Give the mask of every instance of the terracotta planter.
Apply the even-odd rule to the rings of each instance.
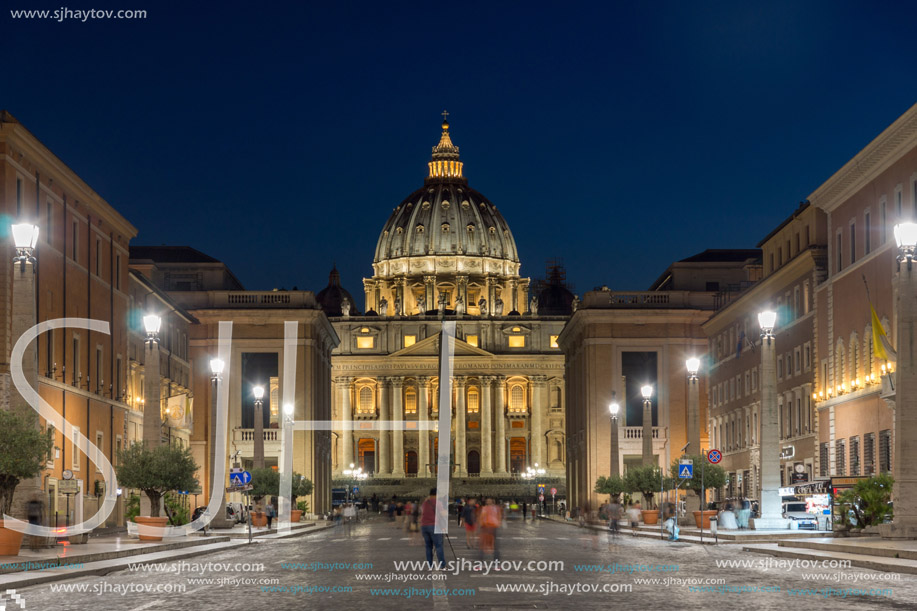
[[[139,526],[165,527],[168,523],[168,518],[162,517],[136,516],[133,521]],[[163,537],[155,535],[143,534],[143,529],[138,529],[139,539],[142,541],[161,541]]]
[[[702,512],[699,510],[693,512],[696,526],[703,529],[710,529],[711,527],[710,518],[717,515],[717,510],[706,510]]]
[[[257,512],[252,512],[252,526],[257,527],[263,527],[267,525],[267,518],[265,512],[255,511]]]
[[[649,525],[654,525],[658,523],[659,514],[658,510],[644,510],[641,512],[644,524]]]
[[[297,523],[301,521],[302,515],[302,511],[298,509],[294,509],[292,510],[291,511],[291,522],[293,523]]]
[[[0,556],[15,556],[19,554],[23,533],[3,527],[3,521],[0,519]]]

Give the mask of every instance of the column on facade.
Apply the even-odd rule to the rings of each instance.
[[[419,377],[418,380],[418,438],[418,477],[426,477],[429,473],[428,469],[429,459],[429,431],[420,429],[421,423],[425,423],[429,421],[428,399],[429,381],[429,377]]]
[[[375,281],[368,279],[364,279],[365,305],[364,313],[371,310],[375,310]]]
[[[423,277],[425,297],[425,310],[433,310],[437,308],[438,300],[435,290],[435,275],[424,275]]]
[[[480,434],[481,446],[480,458],[481,462],[481,474],[493,474],[492,447],[492,406],[491,397],[493,389],[494,377],[485,375],[482,379],[481,398],[481,432]]]
[[[519,312],[520,308],[518,302],[517,280],[513,279],[508,282],[510,297],[510,301],[511,311]]]
[[[459,476],[467,475],[466,427],[466,400],[465,396],[466,384],[466,379],[462,376],[456,376],[455,380],[456,394],[457,397],[455,415],[455,457],[454,462],[456,465],[455,473]]]
[[[531,417],[531,421],[532,451],[533,461],[546,468],[546,461],[544,427],[545,407],[548,401],[548,392],[546,376],[532,376],[533,390],[533,399]]]
[[[469,304],[468,300],[467,289],[468,277],[460,275],[456,277],[456,294],[453,303],[453,308],[455,308],[456,301],[460,296],[464,304],[466,314],[467,313]]]
[[[493,278],[488,275],[485,279],[485,293],[487,301],[487,306],[486,311],[480,313],[483,316],[490,315],[494,310],[493,304],[494,300]]]
[[[349,469],[351,463],[355,463],[353,449],[353,442],[351,392],[352,377],[343,377],[337,379],[341,395],[342,404],[341,418],[344,424],[343,429],[341,432],[342,439],[341,447],[342,451],[341,469]]]
[[[405,476],[404,465],[404,445],[403,440],[404,432],[402,428],[396,428],[392,432],[393,437],[392,448],[392,476],[398,478]],[[389,378],[392,389],[392,420],[396,422],[396,427],[400,427],[400,423],[404,420],[403,405],[403,378],[400,376]]]
[[[497,376],[495,382],[495,398],[494,415],[496,427],[496,433],[495,464],[494,469],[497,474],[507,474],[506,438],[506,426],[505,404],[506,382],[505,376]]]
[[[384,428],[378,431],[379,439],[379,475],[386,476],[391,474],[391,454],[390,441],[391,431]],[[392,419],[389,406],[389,394],[391,385],[389,377],[381,377],[379,380],[379,404],[380,408],[379,421],[388,421]]]

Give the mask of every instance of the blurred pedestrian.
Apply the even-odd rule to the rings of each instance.
[[[476,547],[476,500],[470,497],[464,503],[462,519],[465,528],[466,538],[466,545],[470,550]]]
[[[437,568],[442,569],[445,567],[444,561],[445,561],[443,549],[443,534],[434,533],[437,513],[441,511],[446,514],[443,519],[448,520],[448,515],[446,507],[441,508],[437,506],[437,492],[436,488],[432,488],[428,497],[423,503],[420,516],[421,532],[423,536],[425,547],[425,553],[428,566],[433,567],[433,549],[435,548],[438,561]]]
[[[485,506],[481,509],[479,530],[480,550],[480,556],[483,561],[485,554],[492,554],[494,562],[499,560],[499,548],[497,538],[497,532],[503,522],[503,518],[500,506],[496,504],[493,498],[488,498]]]
[[[27,516],[30,525],[41,526],[43,521],[43,510],[44,506],[42,501],[38,494],[34,494],[31,499],[27,504]],[[43,538],[36,535],[31,535],[29,539],[31,550],[36,550],[43,546]]]

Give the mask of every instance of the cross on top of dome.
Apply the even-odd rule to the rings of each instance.
[[[463,164],[459,159],[459,148],[453,144],[449,133],[448,111],[443,111],[442,133],[440,141],[432,150],[432,161],[428,163],[429,169],[428,179],[440,179],[444,180],[453,179],[463,180],[462,168]]]

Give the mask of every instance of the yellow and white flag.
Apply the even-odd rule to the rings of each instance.
[[[897,358],[897,354],[892,346],[872,304],[870,302],[873,346],[874,352],[877,358],[892,362],[896,362]]]

